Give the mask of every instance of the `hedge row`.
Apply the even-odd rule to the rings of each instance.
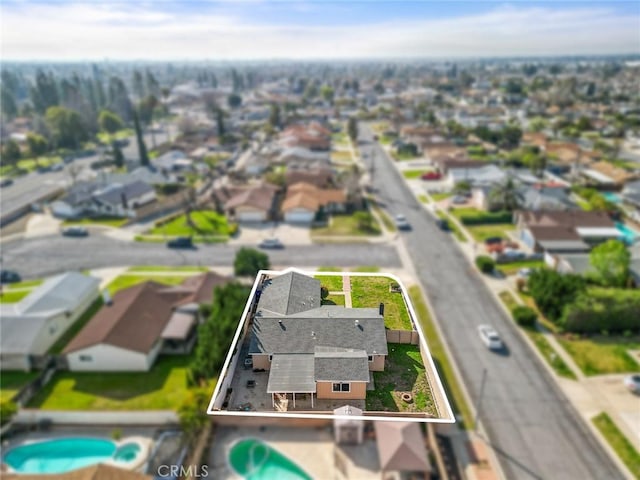
[[[500,211],[502,212],[489,213],[491,212],[474,215],[460,215],[460,221],[465,225],[473,225],[492,224],[511,223],[513,220],[513,213],[506,211]]]
[[[559,323],[567,331],[579,333],[598,333],[604,330],[611,332],[623,332],[627,330],[640,332],[640,291],[636,290],[610,289],[594,289],[579,293],[574,301],[566,306]]]

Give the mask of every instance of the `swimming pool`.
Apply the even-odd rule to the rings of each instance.
[[[618,194],[611,192],[603,192],[602,195],[606,200],[612,203],[617,204],[622,202],[621,198]]]
[[[255,439],[245,439],[237,442],[231,447],[228,457],[229,464],[234,471],[245,480],[312,480],[312,477],[305,472],[295,463],[262,441]]]
[[[143,447],[135,442],[124,442],[120,444],[108,439],[72,437],[74,438],[62,438],[22,444],[11,449],[3,456],[3,462],[17,473],[30,474],[62,473],[98,463],[112,463],[126,467],[139,458]]]
[[[616,222],[615,225],[617,229],[621,232],[621,238],[627,245],[631,245],[640,240],[640,233],[632,229],[623,223],[621,222]]]

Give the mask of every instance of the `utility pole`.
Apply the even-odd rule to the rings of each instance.
[[[483,396],[486,383],[487,375],[487,368],[483,368],[480,390],[476,408],[476,413],[474,423],[474,431],[477,432],[478,428],[479,418],[481,410]]]

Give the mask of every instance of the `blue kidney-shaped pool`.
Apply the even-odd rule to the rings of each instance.
[[[111,462],[121,462],[126,463],[132,461],[140,451],[140,446],[135,443],[125,443],[119,446],[113,440],[94,438],[61,438],[30,443],[17,446],[7,451],[3,458],[3,462],[9,466],[14,472],[33,474],[62,473],[98,463]]]

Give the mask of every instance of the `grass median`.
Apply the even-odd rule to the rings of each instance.
[[[611,447],[622,461],[629,469],[636,479],[640,479],[640,453],[635,449],[633,445],[624,435],[606,413],[602,413],[592,419],[593,423],[600,432],[605,438]]]

